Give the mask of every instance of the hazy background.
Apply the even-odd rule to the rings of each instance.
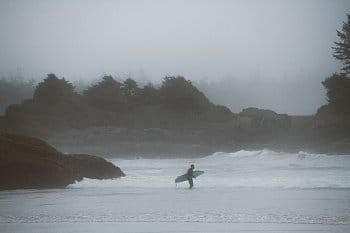
[[[180,74],[193,81],[216,103],[228,105],[235,112],[239,112],[242,108],[252,106],[271,109],[280,113],[299,114],[313,114],[325,101],[325,94],[321,82],[325,77],[338,70],[340,66],[332,57],[333,42],[337,40],[336,30],[340,29],[350,11],[350,1],[330,0],[287,0],[202,1],[165,1],[89,1],[85,0],[37,1],[0,0],[0,75],[5,76],[15,73],[19,73],[28,78],[42,79],[51,72],[75,82],[80,81],[90,82],[106,74],[116,75],[121,78],[130,77],[158,82],[166,75],[175,75]]]

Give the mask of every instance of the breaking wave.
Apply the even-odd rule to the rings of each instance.
[[[350,155],[334,155],[312,154],[304,152],[294,153],[276,152],[269,150],[250,151],[242,150],[232,153],[218,152],[206,157],[194,159],[141,159],[127,160],[115,159],[111,161],[120,167],[128,175],[120,179],[110,180],[96,180],[86,179],[70,186],[71,188],[82,187],[113,187],[117,186],[138,187],[174,187],[174,179],[179,175],[184,174],[191,163],[196,164],[196,169],[205,171],[205,174],[195,181],[195,186],[212,188],[219,187],[267,188],[289,188],[306,189],[329,188],[333,189],[342,188],[350,188]],[[189,185],[185,182],[178,185],[180,187],[186,187]]]

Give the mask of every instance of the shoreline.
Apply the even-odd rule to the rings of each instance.
[[[192,231],[205,233],[224,232],[261,232],[263,228],[265,232],[322,232],[343,233],[350,230],[350,224],[318,224],[268,223],[212,223],[184,222],[180,223],[168,222],[92,222],[87,223],[4,223],[0,223],[1,228],[6,232],[14,232],[39,233],[43,232],[48,233],[53,233],[58,231],[68,233],[93,233],[102,231],[107,233],[119,231],[117,232],[151,233],[166,232],[170,229],[177,229],[173,232],[185,232]]]
[[[274,145],[274,146],[263,144],[264,145],[230,146],[212,146],[196,144],[176,144],[154,143],[131,143],[119,143],[103,145],[83,145],[83,144],[64,146],[66,145],[55,145],[56,148],[67,153],[76,153],[78,152],[92,154],[98,154],[105,158],[122,158],[120,159],[139,158],[166,159],[173,158],[200,158],[212,155],[216,153],[233,153],[241,151],[259,151],[268,150],[280,153],[298,153],[303,152],[313,154],[320,154],[332,156],[333,155],[342,155],[346,156],[350,155],[350,150],[346,151],[342,150],[336,151],[327,150],[323,148],[305,148],[296,146],[294,147],[290,146],[288,147],[278,146]]]

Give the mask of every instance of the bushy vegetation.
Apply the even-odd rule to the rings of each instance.
[[[329,108],[333,113],[340,114],[350,114],[350,79],[344,75],[335,73],[331,76],[325,79],[322,83],[326,89],[327,90],[328,104]]]
[[[162,83],[160,90],[161,95],[164,99],[164,103],[171,108],[177,111],[182,112],[203,112],[208,110],[212,104],[210,102],[203,93],[199,91],[196,87],[192,85],[191,81],[187,80],[181,76],[176,77],[165,77]]]
[[[122,109],[125,102],[125,97],[122,93],[121,86],[123,84],[117,81],[111,76],[104,76],[101,81],[96,84],[91,86],[87,89],[83,91],[83,95],[85,96],[87,101],[91,106],[109,111],[117,111]]]
[[[161,86],[157,88],[150,83],[140,88],[136,81],[130,78],[120,82],[109,75],[104,77],[98,82],[90,86],[80,94],[76,92],[74,86],[68,81],[53,74],[49,74],[46,78],[36,86],[32,99],[28,99],[20,104],[11,105],[7,108],[5,117],[9,125],[17,131],[46,133],[67,128],[82,128],[94,126],[112,126],[132,128],[199,128],[216,126],[219,124],[229,122],[233,116],[230,110],[222,106],[215,105],[208,100],[205,95],[201,92],[188,80],[181,76],[169,76],[164,78]]]
[[[50,73],[52,74],[48,74],[47,78],[46,78],[36,86],[35,91],[33,96],[33,100],[39,102],[50,104],[56,104],[69,101],[73,98],[75,97],[76,93],[75,93],[73,85],[67,81],[63,78],[60,79],[55,76],[57,75]]]

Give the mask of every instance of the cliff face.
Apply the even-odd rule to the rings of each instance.
[[[103,159],[96,156],[86,155],[65,155],[60,152],[45,142],[39,139],[31,137],[12,135],[0,135],[0,189],[44,188],[62,188],[84,177],[100,179],[120,177],[125,174],[117,167]]]

